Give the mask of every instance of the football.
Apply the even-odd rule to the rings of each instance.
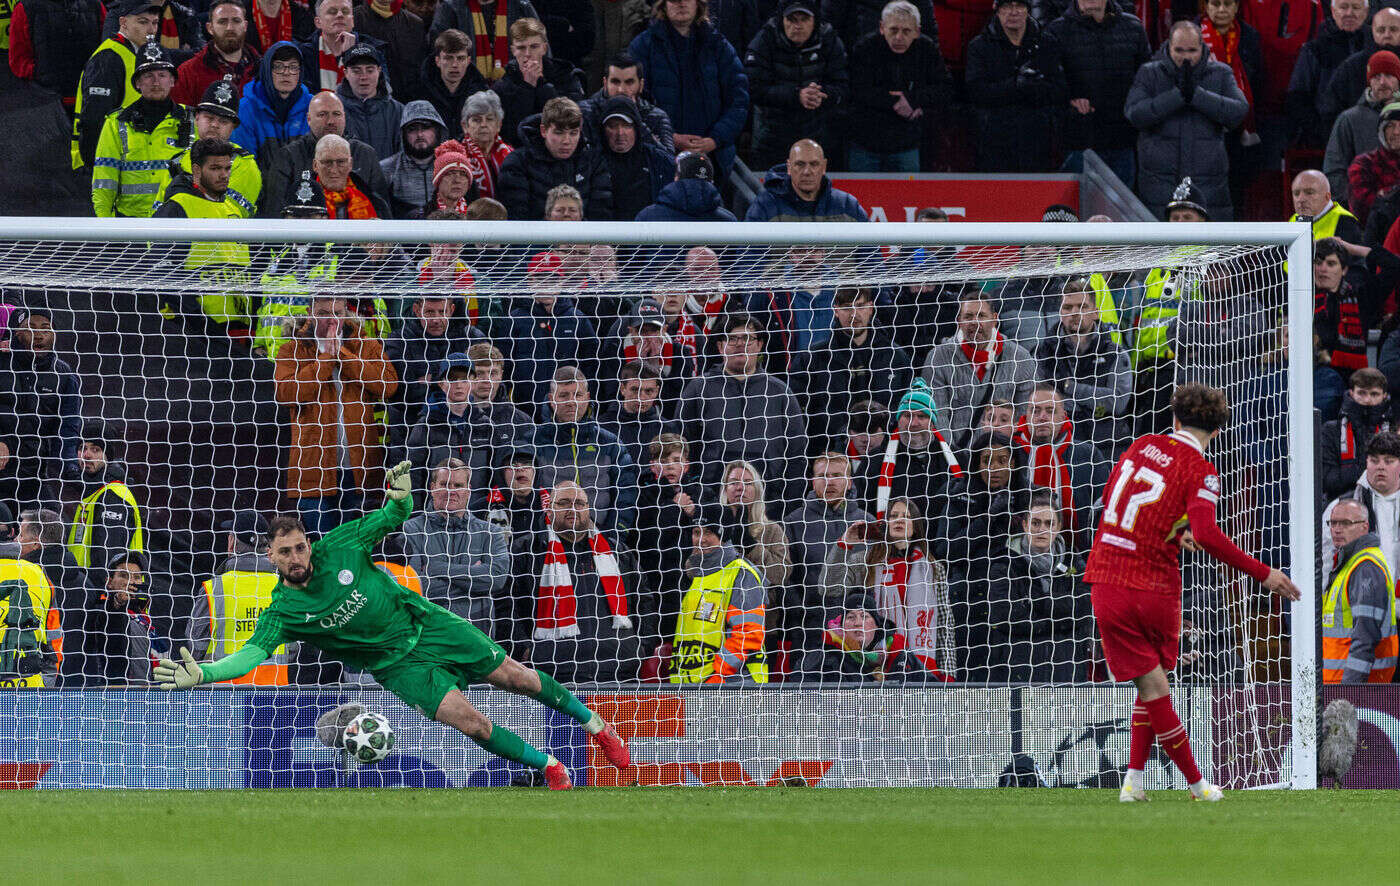
[[[364,712],[355,717],[345,728],[343,743],[345,749],[350,756],[362,764],[378,763],[387,757],[393,748],[395,740],[393,729],[382,715],[376,712]]]

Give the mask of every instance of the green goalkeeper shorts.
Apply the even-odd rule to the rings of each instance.
[[[445,696],[453,689],[464,689],[474,683],[480,683],[507,659],[504,649],[473,624],[446,610],[419,613],[422,630],[418,644],[408,655],[391,665],[373,672],[373,676],[383,687],[426,716],[433,717]]]

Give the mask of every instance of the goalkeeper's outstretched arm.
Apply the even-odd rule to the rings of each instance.
[[[236,652],[217,661],[199,664],[186,646],[179,649],[181,660],[161,659],[153,670],[156,683],[163,689],[189,689],[198,685],[233,679],[247,674],[270,657],[271,653],[249,642]]]
[[[397,529],[412,513],[411,462],[403,461],[386,471],[387,490],[385,503],[383,507],[360,518],[343,524],[329,531],[320,543],[332,547],[357,547],[367,552],[371,550],[389,533]]]

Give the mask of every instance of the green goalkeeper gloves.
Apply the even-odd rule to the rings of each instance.
[[[412,466],[410,462],[405,460],[395,465],[386,472],[386,480],[388,487],[387,498],[397,501],[401,501],[410,497],[412,492],[411,470]]]
[[[203,679],[202,669],[188,649],[180,646],[179,652],[183,660],[178,663],[169,659],[161,659],[153,670],[154,678],[161,688],[166,690],[177,689],[189,689],[200,684]]]

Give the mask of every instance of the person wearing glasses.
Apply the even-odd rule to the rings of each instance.
[[[1322,625],[1323,683],[1389,683],[1393,678],[1400,646],[1396,630],[1396,610],[1392,574],[1379,545],[1379,537],[1371,531],[1368,508],[1358,499],[1346,498],[1336,502],[1327,521],[1328,535],[1336,551],[1323,600]]]

